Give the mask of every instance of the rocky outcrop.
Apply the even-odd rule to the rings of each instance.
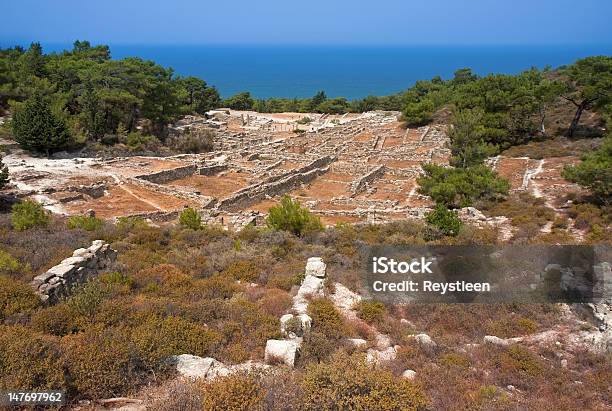
[[[109,268],[114,262],[116,258],[116,251],[109,247],[111,246],[101,240],[95,240],[89,248],[83,248],[75,250],[72,256],[63,260],[61,263],[51,268],[46,272],[35,277],[30,284],[35,290],[43,302],[55,303],[62,297],[69,295],[74,288]]]

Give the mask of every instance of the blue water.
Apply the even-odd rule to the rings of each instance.
[[[309,97],[319,90],[325,90],[329,97],[361,98],[370,95],[387,95],[401,91],[413,85],[416,80],[427,79],[439,75],[446,79],[451,78],[457,68],[470,67],[478,74],[501,73],[514,74],[532,67],[543,68],[548,65],[555,67],[573,62],[577,59],[593,55],[612,55],[612,45],[586,46],[398,46],[392,47],[322,46],[188,46],[110,45],[113,58],[136,56],[153,60],[162,65],[173,67],[178,74],[199,76],[218,88],[223,97],[227,97],[241,91],[249,91],[258,98],[277,97],[300,98]],[[44,47],[48,51],[63,49],[57,45]]]

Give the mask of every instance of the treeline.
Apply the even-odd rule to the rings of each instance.
[[[370,96],[360,99],[350,101],[343,97],[329,98],[324,91],[319,91],[312,98],[298,99],[280,98],[258,99],[253,98],[249,92],[239,93],[223,101],[223,106],[238,110],[252,110],[263,113],[275,113],[288,112],[342,114],[350,112],[358,112],[358,113],[375,110],[398,111],[402,110],[405,104],[402,94],[396,94],[388,96]]]
[[[162,140],[167,136],[167,125],[188,113],[203,113],[220,105],[221,100],[216,89],[199,78],[176,76],[171,68],[165,68],[152,62],[133,57],[113,61],[108,45],[92,46],[88,41],[76,41],[72,50],[56,53],[44,54],[40,43],[32,43],[28,49],[17,47],[0,50],[0,112],[9,110],[14,114],[13,131],[19,143],[19,137],[32,148],[43,151],[58,149],[71,143],[91,139],[102,139],[105,135],[121,133],[128,134],[141,130]],[[36,136],[26,131],[37,130]]]

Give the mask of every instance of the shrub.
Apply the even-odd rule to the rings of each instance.
[[[78,322],[77,315],[71,307],[65,303],[61,303],[53,306],[46,307],[35,312],[31,318],[31,325],[33,329],[43,333],[58,336],[62,336],[79,331],[81,327]]]
[[[175,139],[172,145],[173,149],[181,153],[192,153],[194,154],[211,151],[213,148],[213,142],[216,134],[211,130],[203,130],[196,132],[190,132]]]
[[[227,269],[222,272],[222,275],[227,276],[236,280],[244,281],[250,283],[255,281],[259,278],[261,271],[257,264],[251,261],[245,260],[247,261],[237,261],[232,263]]]
[[[203,409],[210,411],[240,411],[263,410],[262,404],[264,396],[264,392],[260,383],[257,377],[251,374],[243,374],[239,373],[223,377],[217,378],[213,381],[203,385]]]
[[[39,226],[48,226],[50,219],[49,213],[37,202],[29,200],[27,200],[20,203],[17,203],[12,206],[12,223],[15,230],[21,231]]]
[[[199,230],[202,226],[201,217],[195,209],[191,208],[186,208],[180,213],[179,220],[179,224],[184,227],[194,230]]]
[[[356,307],[358,317],[370,324],[379,324],[383,322],[387,313],[387,310],[384,304],[380,302],[371,300],[362,300]]]
[[[99,229],[103,226],[103,222],[101,219],[91,216],[73,216],[68,219],[67,224],[67,229],[82,229],[88,231],[94,231]]]
[[[319,363],[329,358],[339,347],[338,340],[330,338],[326,335],[320,332],[314,331],[309,331],[304,337],[300,352],[300,360],[306,362],[315,361]]]
[[[139,132],[132,132],[127,135],[126,143],[129,148],[134,151],[141,151],[147,149],[156,149],[159,145],[159,141],[156,137],[144,135]]]
[[[0,249],[0,276],[4,275],[7,276],[17,276],[22,268],[18,260],[16,259],[10,254]]]
[[[499,371],[502,384],[506,385],[511,384],[523,387],[529,387],[531,382],[543,372],[543,365],[536,355],[526,348],[519,345],[513,345],[494,356],[494,365]]]
[[[385,370],[374,368],[367,364],[361,356],[339,353],[333,356],[330,362],[315,365],[311,364],[307,367],[301,384],[304,392],[302,407],[306,410],[374,409],[383,411],[392,410],[423,410],[427,408],[428,402],[426,395],[417,385],[407,379],[394,377],[391,373]]]
[[[60,344],[58,339],[35,332],[21,326],[8,326],[0,325],[0,375],[0,389],[40,390],[45,389],[66,389],[67,383],[64,374],[64,363],[62,359]]]
[[[152,316],[142,321],[142,323],[132,330],[132,338],[143,362],[148,369],[157,369],[169,356],[187,353],[204,357],[208,356],[220,341],[222,337],[219,333],[204,326],[176,317],[163,318]]]
[[[311,316],[313,325],[312,330],[323,334],[329,338],[336,339],[340,339],[344,334],[344,324],[342,316],[331,301],[326,298],[316,298],[309,302],[308,309],[308,314]]]
[[[143,382],[144,376],[140,367],[140,362],[125,330],[110,328],[104,329],[92,328],[82,333],[67,336],[62,338],[62,345],[64,349],[64,357],[72,387],[76,392],[76,398],[82,398],[99,399],[131,391]]]
[[[510,186],[507,180],[498,177],[496,173],[484,165],[480,165],[467,168],[452,168],[430,164],[422,164],[425,174],[417,179],[420,193],[430,196],[437,203],[442,204],[450,208],[455,208],[471,206],[477,200],[492,199],[507,195]]]
[[[21,283],[16,280],[0,275],[0,321],[12,315],[20,313],[26,313],[36,308],[40,305],[40,300],[29,285]]]
[[[431,211],[426,214],[426,222],[439,230],[446,235],[452,236],[456,236],[459,232],[463,224],[455,211],[449,210],[443,205],[439,204]]]
[[[294,201],[286,194],[281,200],[280,205],[270,208],[267,220],[267,225],[271,228],[290,232],[297,236],[301,236],[310,232],[323,230],[323,227],[318,216],[313,215],[308,209],[302,207],[298,201]]]

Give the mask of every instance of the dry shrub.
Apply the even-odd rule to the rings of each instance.
[[[201,298],[210,299],[230,299],[239,288],[239,286],[230,278],[219,275],[214,275],[205,279],[194,281],[193,292]]]
[[[388,371],[375,368],[365,362],[362,356],[338,353],[327,363],[309,365],[306,370],[301,384],[303,390],[302,409],[307,410],[369,409],[384,410],[425,410],[428,404],[427,397],[420,387],[407,379],[395,377]]]
[[[292,306],[292,298],[290,294],[280,289],[273,288],[271,289],[266,289],[265,293],[259,301],[259,306],[264,313],[275,317],[280,317]]]
[[[331,339],[341,339],[345,334],[345,327],[343,318],[332,302],[332,301],[326,298],[317,298],[312,300],[311,300],[308,306],[308,313],[312,319],[312,330],[320,333]]]
[[[64,365],[61,355],[59,339],[34,332],[22,326],[0,326],[0,389],[38,390],[45,389],[66,389],[67,382],[63,371]]]
[[[191,286],[191,277],[181,271],[181,270],[174,266],[169,264],[160,264],[139,271],[134,277],[137,283],[140,288],[156,288],[160,287],[164,289],[183,288]]]
[[[376,301],[372,300],[363,300],[359,302],[355,308],[357,312],[358,317],[370,324],[377,325],[375,324],[380,324],[384,321],[387,314],[387,310],[385,305],[381,302]]]
[[[178,379],[172,381],[166,386],[162,387],[161,392],[156,390],[149,394],[149,396],[154,396],[153,399],[147,402],[147,409],[158,411],[173,411],[177,410],[184,411],[202,411],[202,391],[198,385],[194,383],[187,382],[183,380]]]
[[[202,388],[203,392],[203,409],[209,411],[246,411],[263,410],[263,404],[264,392],[258,377],[252,374],[243,374],[239,373],[228,376],[215,379],[214,381],[203,384]]]
[[[145,366],[150,369],[157,369],[170,355],[178,355],[187,353],[198,356],[207,357],[217,346],[221,340],[221,335],[217,332],[204,326],[176,317],[161,318],[152,316],[143,320],[141,324],[134,328],[131,333],[132,339]]]
[[[102,398],[120,395],[122,393],[128,393],[144,382],[144,376],[140,367],[140,361],[135,350],[128,337],[126,330],[112,328],[104,329],[91,328],[83,333],[63,337],[62,344],[64,351],[64,357],[72,387],[76,398]]]
[[[43,308],[32,315],[31,320],[31,325],[33,329],[43,333],[59,336],[63,336],[75,332],[79,331],[79,326],[75,318],[75,312],[65,303],[61,303],[56,305]]]
[[[234,279],[250,283],[254,282],[259,279],[262,270],[255,262],[248,260],[250,261],[237,261],[230,264],[229,267],[220,274]]]
[[[36,295],[30,286],[14,279],[0,275],[0,322],[10,316],[17,314],[30,312],[40,305],[40,300]]]
[[[535,380],[542,375],[544,366],[539,358],[527,348],[519,345],[512,345],[506,349],[502,350],[493,356],[493,364],[498,374],[498,378],[501,384],[506,385],[510,384],[523,388],[530,388]]]
[[[299,408],[299,401],[302,396],[300,381],[300,375],[296,372],[291,370],[281,369],[263,375],[262,382],[265,395],[263,401],[264,410],[275,411],[293,411]]]

